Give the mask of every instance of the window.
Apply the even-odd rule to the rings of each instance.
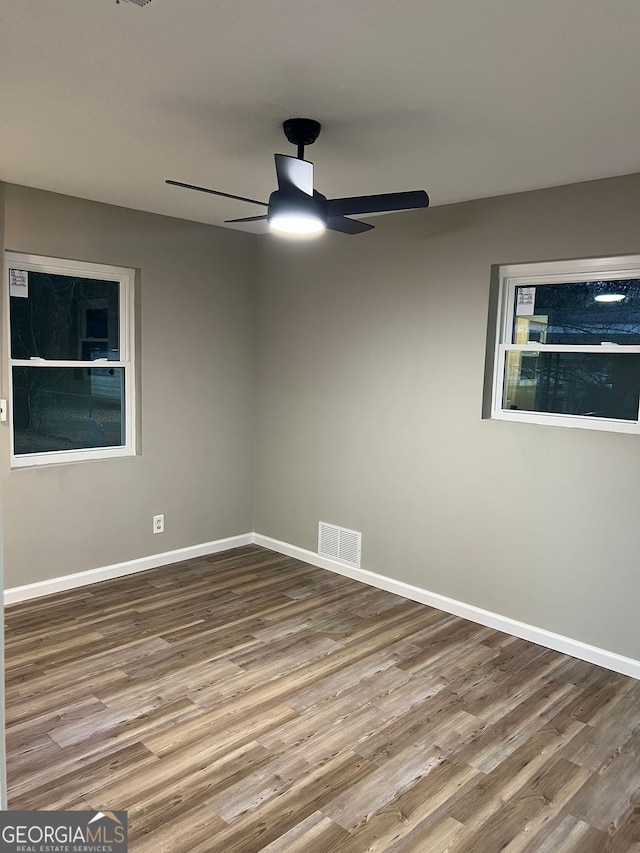
[[[8,341],[9,387],[12,467],[19,467],[133,455],[135,451],[134,439],[133,304],[134,270],[6,252],[5,262],[8,293]]]
[[[505,266],[499,269],[499,310],[491,416],[498,419],[634,433],[640,432],[640,256]]]

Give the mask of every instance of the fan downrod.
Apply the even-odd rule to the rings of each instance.
[[[304,147],[314,143],[318,137],[321,129],[321,124],[316,120],[305,118],[294,118],[283,121],[283,130],[288,141],[292,144],[297,146],[297,157],[304,160]]]

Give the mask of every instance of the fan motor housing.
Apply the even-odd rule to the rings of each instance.
[[[303,193],[284,192],[276,189],[270,196],[268,210],[268,220],[283,212],[290,213],[311,214],[321,219],[326,224],[328,220],[328,208],[326,196],[314,190],[313,197]]]

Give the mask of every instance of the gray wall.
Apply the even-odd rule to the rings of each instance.
[[[132,267],[137,269],[139,373],[143,454],[132,458],[9,471],[8,425],[0,425],[1,488],[4,496],[5,584],[8,588],[243,533],[252,529],[253,474],[254,296],[257,240],[249,235],[10,185],[5,188],[5,248],[9,250]],[[166,533],[152,535],[152,516],[164,512]]]
[[[6,426],[0,426],[1,483],[4,499],[6,587],[11,587],[254,530],[315,551],[318,519],[363,531],[362,567],[614,651],[640,659],[636,606],[640,590],[635,553],[636,506],[640,497],[639,437],[483,420],[481,416],[490,274],[496,263],[640,252],[640,175],[379,218],[375,232],[352,238],[334,234],[308,244],[264,239],[14,186],[6,187],[6,249],[136,267],[140,311],[142,454],[136,458],[9,472]],[[165,512],[167,533],[151,535],[151,517]]]
[[[637,549],[637,509],[640,504],[640,438],[636,436],[483,420],[481,416],[491,268],[495,264],[640,252],[640,175],[382,217],[375,232],[356,237],[329,235],[311,244],[266,241],[259,303],[257,435],[255,530],[310,550],[316,550],[318,519],[363,531],[362,567],[618,653],[640,658],[637,606],[640,595]]]

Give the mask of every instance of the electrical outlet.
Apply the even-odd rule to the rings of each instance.
[[[160,514],[153,517],[153,533],[155,534],[164,533],[164,514]]]

